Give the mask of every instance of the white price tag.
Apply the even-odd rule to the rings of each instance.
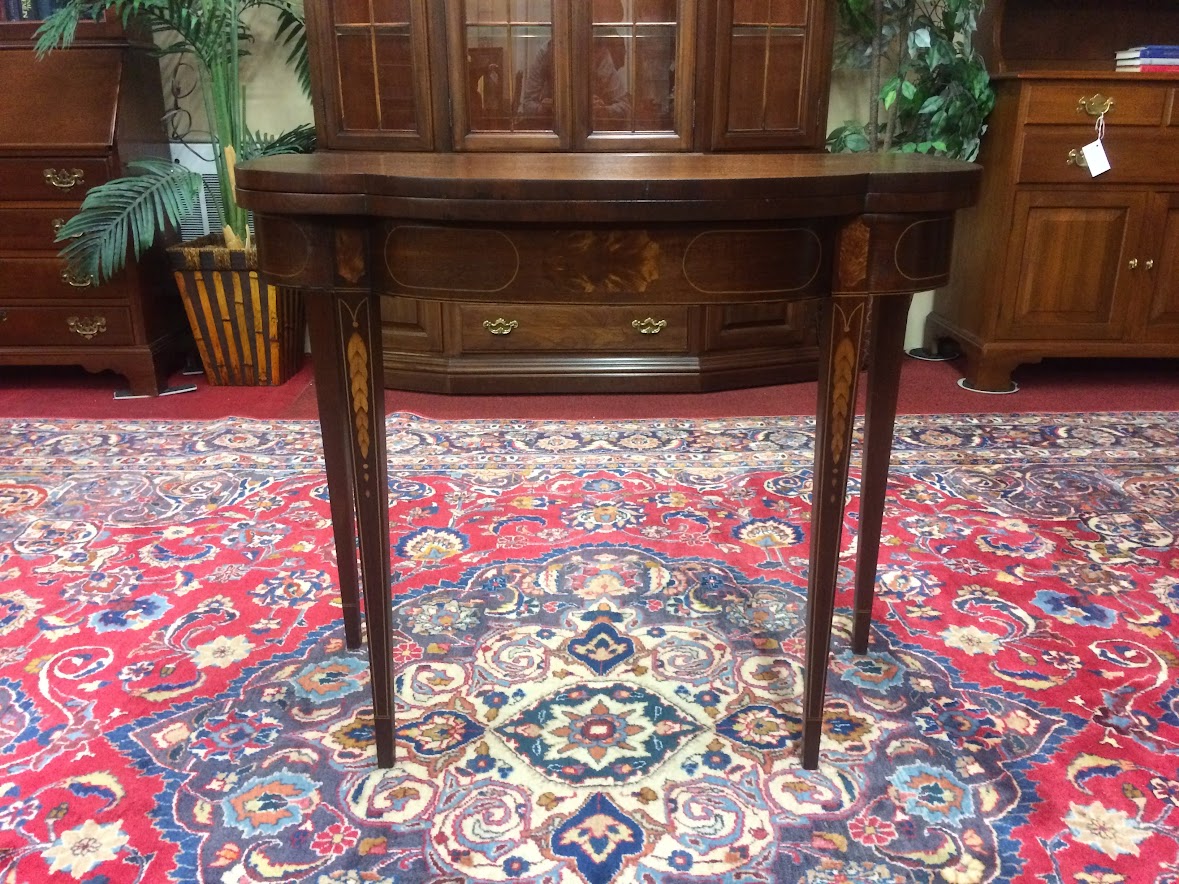
[[[1087,168],[1092,176],[1096,177],[1110,170],[1111,165],[1100,139],[1082,147],[1081,151],[1086,161]]]

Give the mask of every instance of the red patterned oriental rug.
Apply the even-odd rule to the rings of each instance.
[[[849,654],[846,609],[838,612],[821,769],[810,773],[797,764],[812,421],[804,418],[622,422],[436,422],[402,414],[389,418],[394,562],[399,764],[389,771],[375,768],[366,656],[344,650],[317,425],[231,421],[192,424],[13,422],[0,433],[0,882],[173,882],[660,884],[699,882],[1164,884],[1179,881],[1179,413],[904,417],[898,427],[871,654]]]

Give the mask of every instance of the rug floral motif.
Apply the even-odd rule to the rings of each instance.
[[[0,882],[347,882],[611,884],[626,882],[895,882],[1179,883],[1179,414],[901,417],[892,471],[870,654],[850,654],[846,608],[837,611],[820,769],[798,765],[812,421],[801,418],[591,423],[389,419],[398,757],[392,770],[375,768],[367,655],[345,650],[316,424],[15,422],[0,434]]]

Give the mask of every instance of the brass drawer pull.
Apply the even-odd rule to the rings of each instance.
[[[66,321],[70,330],[88,341],[107,330],[106,320],[104,316],[87,317],[69,316]]]
[[[1075,165],[1079,167],[1086,168],[1088,164],[1087,160],[1083,152],[1078,149],[1071,149],[1068,154],[1066,162],[1067,165]]]
[[[1114,105],[1114,99],[1098,93],[1088,97],[1083,97],[1078,100],[1077,109],[1078,113],[1085,113],[1094,117],[1099,117],[1111,111]]]
[[[519,326],[517,320],[506,320],[501,317],[492,321],[487,319],[483,323],[483,327],[489,331],[492,335],[506,335]]]
[[[1133,270],[1137,269],[1139,265],[1139,262],[1137,258],[1133,258],[1128,261],[1128,269]]]
[[[634,319],[630,325],[642,334],[647,335],[659,334],[667,325],[667,320],[656,320],[649,316],[642,320]]]
[[[1144,269],[1148,270],[1152,270],[1155,262],[1154,259],[1147,259],[1144,263]]]
[[[66,220],[62,218],[54,218],[51,223],[52,229],[55,239],[66,222]],[[75,239],[79,238],[84,234],[76,234],[70,238]]]
[[[86,288],[94,286],[96,282],[93,276],[80,276],[67,267],[62,270],[60,274],[60,278],[63,283],[75,288]]]
[[[50,169],[43,170],[44,180],[52,186],[61,190],[67,191],[84,182],[84,171],[80,169]]]
[[[0,310],[0,323],[6,322],[8,318],[7,310]]]

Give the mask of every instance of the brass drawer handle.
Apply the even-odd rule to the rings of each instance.
[[[1078,149],[1071,149],[1068,154],[1066,162],[1067,165],[1075,165],[1083,168],[1087,168],[1087,160],[1083,152]]]
[[[1111,111],[1114,105],[1114,99],[1098,93],[1088,97],[1083,97],[1078,100],[1077,111],[1079,113],[1083,112],[1094,117],[1099,117]]]
[[[1133,270],[1137,269],[1139,265],[1139,262],[1137,258],[1133,258],[1128,260],[1128,269]]]
[[[1144,263],[1144,269],[1148,270],[1152,270],[1155,262],[1154,259],[1147,259]]]
[[[519,326],[517,320],[506,320],[501,317],[492,321],[487,319],[483,323],[483,327],[489,331],[492,335],[506,335]]]
[[[667,325],[667,320],[656,320],[649,316],[642,320],[634,319],[630,325],[642,334],[647,335],[659,334]]]
[[[51,223],[53,233],[56,241],[57,236],[62,228],[65,224],[66,220],[62,218],[54,218]],[[83,234],[78,233],[71,237],[71,239],[75,239],[80,238]]]
[[[94,286],[96,282],[93,276],[80,276],[67,267],[62,270],[60,274],[60,278],[63,283],[75,288],[86,288]]]
[[[80,169],[51,169],[43,170],[44,179],[50,185],[61,190],[67,191],[84,182],[84,171]]]
[[[6,322],[8,318],[7,310],[0,310],[0,323]]]
[[[106,318],[104,316],[86,317],[71,316],[66,319],[70,330],[88,341],[107,330]]]

